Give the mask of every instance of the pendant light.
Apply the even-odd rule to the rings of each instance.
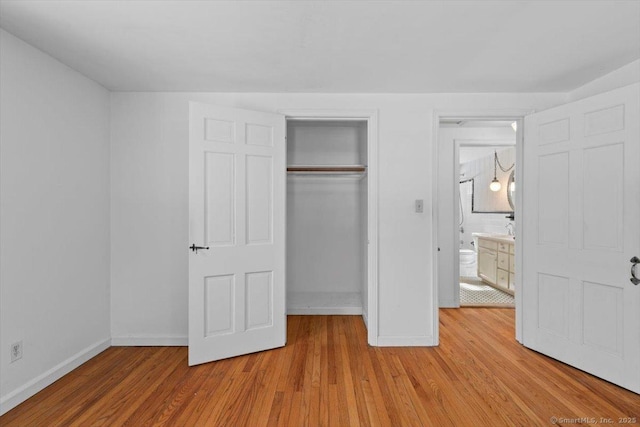
[[[491,182],[489,187],[491,191],[496,192],[501,189],[501,184],[497,177],[497,166],[500,166],[500,169],[504,172],[508,172],[515,167],[515,162],[508,168],[505,169],[500,162],[497,155],[497,151],[494,150],[494,176]]]
[[[492,181],[491,182],[489,187],[491,191],[496,192],[500,190],[501,188],[501,184],[497,178],[497,164],[498,160],[496,151],[494,151],[494,176]]]

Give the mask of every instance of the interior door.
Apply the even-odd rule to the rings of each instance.
[[[640,394],[640,288],[631,281],[631,257],[640,256],[640,153],[639,108],[640,84],[629,86],[525,117],[523,213],[523,342],[526,346]]]
[[[189,313],[189,366],[201,363],[282,346],[286,339],[285,290],[285,118],[280,115],[220,107],[191,102],[190,107],[189,157]]]

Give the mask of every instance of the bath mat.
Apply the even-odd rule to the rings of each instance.
[[[514,297],[511,295],[485,284],[477,283],[473,284],[464,282],[460,282],[460,306],[480,306],[503,307],[515,307],[515,302]]]

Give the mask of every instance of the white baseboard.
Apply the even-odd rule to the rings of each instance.
[[[379,336],[377,342],[377,346],[382,347],[402,347],[425,346],[436,346],[437,342],[433,340],[433,336]]]
[[[362,308],[358,307],[302,307],[298,308],[294,307],[287,309],[287,314],[290,315],[362,315]]]
[[[448,300],[448,299],[439,302],[439,308],[459,308],[459,304],[454,300]]]
[[[188,346],[188,336],[167,336],[141,335],[139,336],[111,337],[111,346]]]
[[[0,398],[0,415],[4,414],[70,372],[108,348],[110,347],[111,339],[105,339],[79,352],[15,390]]]
[[[368,327],[368,316],[367,312],[363,310],[362,315],[363,320],[365,324],[365,327],[369,328]]]

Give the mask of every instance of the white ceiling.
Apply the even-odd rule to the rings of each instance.
[[[133,91],[305,92],[566,92],[640,58],[640,1],[593,0],[543,1],[254,1],[60,1],[0,0],[0,26],[112,90]]]

